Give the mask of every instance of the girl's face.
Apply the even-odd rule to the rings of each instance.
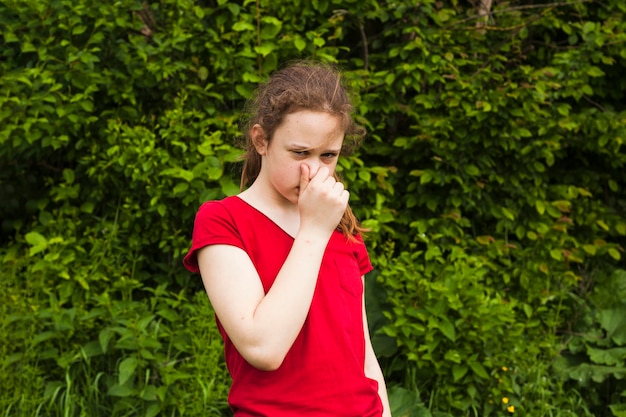
[[[262,181],[274,198],[278,199],[280,203],[289,202],[297,205],[298,198],[302,164],[309,165],[311,178],[316,175],[320,167],[326,166],[333,175],[343,143],[344,136],[339,117],[325,112],[317,112],[305,110],[287,115],[270,140],[263,139],[263,129],[257,124],[252,129],[252,136],[257,150],[262,158],[261,169],[257,181]]]

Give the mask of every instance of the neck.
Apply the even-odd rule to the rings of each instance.
[[[261,212],[273,221],[290,235],[294,237],[299,228],[299,211],[297,205],[281,196],[264,189],[264,187],[257,181],[239,195],[240,198]]]

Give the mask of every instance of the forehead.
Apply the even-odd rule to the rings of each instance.
[[[300,111],[286,115],[281,124],[277,129],[275,133],[275,139],[283,140],[290,144],[311,147],[328,146],[341,147],[345,132],[342,128],[341,117],[327,112]]]

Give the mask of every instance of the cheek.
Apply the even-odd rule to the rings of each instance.
[[[300,163],[292,161],[285,161],[284,163],[279,165],[276,169],[276,174],[281,182],[292,182],[294,177],[299,177],[300,173]]]
[[[335,159],[333,160],[327,164],[326,165],[331,172],[334,173],[338,162],[337,159]]]

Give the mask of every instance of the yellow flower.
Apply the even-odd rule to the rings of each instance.
[[[512,405],[508,407],[507,406],[507,411],[511,413],[514,413],[515,409],[516,408]]]
[[[502,371],[507,372],[508,370],[508,369],[506,366],[502,366]]]
[[[503,397],[502,400],[502,401],[504,404],[508,404],[509,400],[507,397]]]

